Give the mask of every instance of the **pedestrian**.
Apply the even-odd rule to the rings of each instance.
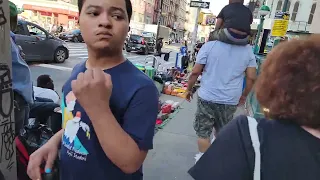
[[[253,21],[253,17],[252,13],[249,8],[243,5],[244,0],[229,0],[229,4],[224,7],[221,11],[217,17],[217,20],[214,31],[210,33],[209,37],[209,41],[218,40],[226,43],[240,45],[247,45],[249,42],[249,37],[251,29],[251,25]]]
[[[88,49],[89,56],[86,61],[75,66],[70,77],[63,87],[61,108],[63,115],[63,128],[44,145],[31,155],[28,167],[28,174],[31,179],[40,179],[40,165],[45,161],[45,172],[50,173],[53,169],[52,165],[57,156],[59,147],[61,144],[59,168],[61,180],[85,180],[89,179],[100,180],[104,179],[121,180],[143,180],[142,165],[149,150],[153,148],[154,129],[158,112],[158,104],[159,96],[158,91],[152,80],[137,68],[128,60],[123,57],[122,50],[129,29],[129,25],[132,14],[132,5],[130,0],[103,0],[78,0],[79,15],[79,23],[81,32]]]
[[[218,135],[216,140],[193,168],[189,172],[195,180],[209,180],[213,179],[234,180],[253,180],[254,173],[256,178],[254,180],[320,180],[320,113],[320,87],[320,59],[319,55],[320,49],[320,36],[318,35],[305,40],[295,40],[281,43],[268,54],[267,58],[263,63],[261,72],[255,85],[256,97],[262,108],[266,109],[263,113],[272,120],[264,118],[256,120],[258,124],[255,130],[258,136],[256,141],[252,142],[251,137],[253,131],[249,133],[248,120],[247,116],[240,116],[230,122]],[[253,149],[253,144],[257,144],[260,141],[260,147]],[[259,149],[261,154],[255,155],[256,149]]]
[[[9,0],[10,14],[10,29],[11,27],[10,36],[11,47],[12,67],[12,77],[13,75],[12,81],[13,93],[15,104],[14,112],[15,122],[15,136],[20,135],[20,131],[23,129],[26,124],[29,117],[30,106],[34,103],[33,96],[32,86],[31,73],[28,65],[21,56],[21,51],[15,42],[15,34],[11,31],[13,31],[17,28],[18,16],[17,18],[18,12],[16,5]]]
[[[256,77],[256,60],[251,48],[249,45],[243,46],[228,44],[218,41],[209,41],[202,46],[197,56],[196,61],[188,81],[187,98],[190,101],[193,96],[193,87],[197,81],[198,77],[202,74],[201,79],[201,85],[198,91],[198,97],[197,110],[195,115],[194,128],[198,137],[198,146],[200,153],[196,156],[196,160],[207,150],[210,145],[210,137],[214,127],[217,132],[232,119],[238,105],[244,105],[247,96],[251,90]],[[243,92],[243,81],[246,76],[246,87]]]
[[[58,94],[54,89],[54,85],[53,81],[50,76],[51,75],[42,74],[44,75],[40,75],[37,79],[37,86],[33,86],[34,95],[35,99],[40,98],[44,98],[49,99],[53,102],[59,104],[60,100],[60,98]]]

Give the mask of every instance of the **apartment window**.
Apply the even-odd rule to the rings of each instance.
[[[283,4],[282,0],[279,0],[277,4],[277,5],[276,11],[278,11],[276,12],[281,11],[282,5]]]
[[[292,21],[296,21],[297,13],[298,13],[300,4],[298,0],[294,5],[293,11],[292,12],[291,19]]]
[[[291,1],[288,1],[287,8],[286,6],[286,11],[289,11],[291,6]]]
[[[310,14],[309,17],[308,24],[312,24],[313,19],[316,8],[317,4],[316,6],[316,3],[314,3],[311,8]]]
[[[137,22],[142,22],[140,23],[144,22],[144,15],[143,14],[139,14],[139,21]]]
[[[151,24],[151,17],[147,16],[146,15],[145,22],[147,24]]]

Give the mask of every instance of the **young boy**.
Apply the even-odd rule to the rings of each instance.
[[[247,45],[248,43],[250,32],[250,26],[253,21],[252,11],[251,13],[250,9],[243,5],[244,0],[229,0],[229,4],[223,8],[217,17],[216,28],[215,26],[215,31],[211,32],[209,37],[209,41],[213,41],[216,40],[224,42],[229,44],[242,45]]]

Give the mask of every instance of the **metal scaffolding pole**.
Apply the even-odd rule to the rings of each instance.
[[[160,6],[160,7],[158,11],[158,16],[157,27],[156,42],[156,46],[158,43],[160,29],[160,26],[162,17],[162,13],[163,1],[165,0],[159,0]]]

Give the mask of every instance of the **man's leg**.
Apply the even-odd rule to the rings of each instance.
[[[220,104],[216,104],[214,113],[215,115],[215,121],[216,119],[214,126],[217,134],[227,123],[229,123],[233,118],[233,116],[236,111],[237,107],[236,105],[230,105]]]
[[[212,111],[212,107],[211,107],[213,103],[204,100],[199,97],[198,98],[197,109],[195,117],[194,126],[194,128],[198,137],[198,147],[200,152],[203,153],[209,148],[211,144],[210,141],[210,137],[212,133],[214,125],[214,114]]]
[[[210,33],[209,37],[209,41],[213,41],[215,40],[223,42],[228,44],[239,45],[243,45],[243,46],[247,45],[249,41],[248,37],[240,39],[234,38],[227,29],[221,29],[214,31]]]
[[[28,103],[26,102],[22,96],[15,92],[14,93],[14,100],[15,106],[14,106],[15,130],[15,134],[16,136],[20,134],[21,130],[23,129],[27,122],[29,115],[30,108]]]
[[[219,37],[223,43],[224,42],[230,44],[244,46],[248,45],[249,41],[249,36],[247,35],[240,35],[230,31],[231,30],[226,29],[222,29],[220,33],[219,32]]]
[[[31,118],[36,118],[38,123],[46,123],[49,117],[54,113],[54,109],[59,106],[58,104],[51,102],[33,102],[35,103],[31,106],[30,117]]]

